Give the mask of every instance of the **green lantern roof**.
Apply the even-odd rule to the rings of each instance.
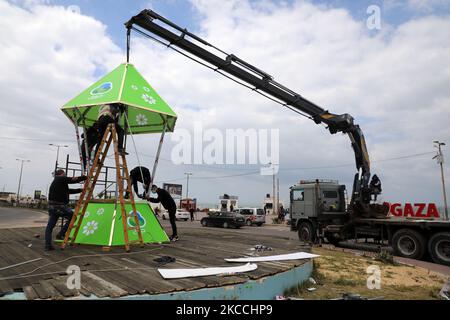
[[[81,127],[86,128],[91,127],[98,117],[100,104],[121,103],[128,106],[127,117],[132,134],[154,133],[162,132],[166,123],[167,125],[166,131],[171,132],[174,130],[177,115],[149,84],[136,69],[132,64],[125,63],[120,65],[111,72],[89,87],[62,107],[62,110],[71,121]],[[121,125],[123,126],[125,121],[125,117],[121,117]]]

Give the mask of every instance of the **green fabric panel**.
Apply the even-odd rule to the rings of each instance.
[[[76,106],[97,105],[114,101],[118,101],[122,80],[125,69],[125,64],[118,65],[118,67],[90,86],[85,90],[67,103],[65,104],[63,108]]]
[[[106,103],[122,103],[128,106],[128,120],[132,134],[158,133],[163,131],[163,120],[168,124],[167,131],[171,133],[174,129],[177,116],[175,113],[142,76],[132,64],[122,64],[84,91],[79,95],[64,105],[62,110],[70,119],[74,123],[84,128],[88,128],[97,120],[99,111],[99,105]],[[121,124],[124,128],[124,118]]]
[[[76,239],[74,243],[107,246],[109,245],[111,228],[112,227],[115,205],[114,203],[97,203],[93,202],[88,204],[87,210]],[[142,235],[145,243],[152,243],[165,242],[169,241],[168,237],[155,216],[152,209],[146,201],[141,202],[136,202],[136,209],[138,213]],[[121,209],[119,204],[117,204],[117,211],[115,217],[114,231],[111,245],[116,246],[124,246],[124,241],[123,226],[122,222]],[[137,230],[128,230],[129,242],[138,240]],[[127,222],[129,227],[134,227],[134,219],[130,217]],[[128,213],[132,213],[132,206],[128,202],[125,207]]]

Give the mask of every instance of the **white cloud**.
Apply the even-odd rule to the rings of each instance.
[[[383,7],[388,10],[403,8],[405,8],[411,11],[421,13],[428,13],[435,12],[442,8],[449,7],[450,5],[450,1],[448,0],[390,0],[383,0]]]
[[[25,9],[5,1],[0,1],[0,65],[2,70],[0,74],[1,118],[2,136],[19,138],[24,137],[34,139],[48,139],[56,144],[60,139],[66,143],[74,140],[73,127],[59,109],[68,100],[96,79],[92,77],[97,69],[105,71],[110,69],[120,60],[121,52],[106,34],[104,25],[92,18],[72,13],[63,7],[35,5]],[[8,190],[16,188],[18,179],[18,164],[14,159],[20,157],[32,159],[32,163],[25,165],[24,191],[29,193],[36,188],[44,189],[49,179],[49,174],[53,168],[56,150],[47,146],[48,142],[39,141],[33,142],[18,142],[11,140],[0,139],[0,145],[3,151],[0,189],[6,185]],[[62,151],[60,161],[66,153]]]
[[[326,8],[301,0],[292,5],[275,5],[267,1],[250,4],[246,1],[192,1],[199,16],[199,35],[223,49],[238,56],[273,75],[280,82],[334,113],[351,113],[365,132],[370,154],[373,159],[382,159],[432,150],[432,140],[448,140],[450,133],[447,123],[450,113],[450,22],[448,18],[429,15],[411,20],[397,27],[385,26],[379,34],[371,35],[365,27],[365,21],[356,21],[346,9]],[[0,74],[0,93],[3,98],[1,122],[30,128],[26,130],[2,126],[4,135],[19,135],[29,137],[56,137],[72,139],[73,128],[57,108],[94,80],[93,73],[98,67],[106,72],[119,64],[122,53],[106,34],[104,25],[92,18],[67,12],[64,8],[36,6],[30,12],[0,1],[0,60],[6,72]],[[354,166],[316,170],[282,171],[287,168],[304,168],[352,163],[353,155],[348,138],[343,135],[331,135],[323,128],[172,52],[133,34],[131,61],[179,115],[178,128],[192,128],[193,121],[202,121],[205,127],[228,128],[279,128],[281,141],[281,195],[286,200],[288,186],[303,178],[326,178],[339,179],[350,187]],[[382,179],[385,200],[441,202],[438,167],[429,156],[409,160],[373,163],[374,170]],[[240,195],[241,203],[259,204],[266,193],[271,193],[271,177],[250,176],[236,179],[196,180],[194,176],[227,175],[227,171],[197,167],[191,180],[190,193],[198,197],[200,202],[213,202],[223,192]],[[36,172],[45,166],[45,170],[27,183],[42,184],[53,166],[54,150],[36,153],[41,149],[22,143],[8,145],[7,156],[10,160],[2,171],[13,172],[7,176],[8,185],[15,186],[14,158],[20,155],[37,158],[30,166]],[[167,161],[161,161],[156,180],[182,177],[186,167],[175,167]],[[141,136],[135,138],[143,154],[154,154],[158,137]],[[162,157],[169,158],[172,143],[167,138]],[[150,166],[150,158],[141,158],[142,163]],[[16,24],[26,19],[27,24]]]

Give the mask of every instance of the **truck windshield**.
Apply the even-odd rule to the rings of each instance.
[[[298,190],[293,190],[292,196],[292,200],[295,201],[303,201],[304,199],[304,190],[302,189]]]
[[[257,209],[257,215],[264,215],[264,210],[262,209]]]

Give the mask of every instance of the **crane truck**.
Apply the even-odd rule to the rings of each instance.
[[[389,205],[376,203],[372,200],[378,191],[371,187],[370,161],[363,132],[350,114],[334,114],[310,101],[294,91],[275,81],[273,76],[232,54],[227,53],[215,46],[155,12],[145,9],[124,24],[127,30],[127,59],[129,59],[130,47],[130,35],[132,30],[166,46],[232,80],[312,120],[317,124],[324,123],[331,134],[342,133],[349,137],[355,158],[356,167],[350,201],[346,202],[346,189],[336,181],[323,180],[301,181],[290,189],[290,204],[291,230],[297,232],[301,241],[314,242],[325,239],[332,243],[337,243],[342,240],[357,238],[370,238],[389,242],[397,255],[421,260],[428,254],[435,262],[450,265],[450,221],[423,219],[419,220],[405,219],[392,219],[388,215]]]

